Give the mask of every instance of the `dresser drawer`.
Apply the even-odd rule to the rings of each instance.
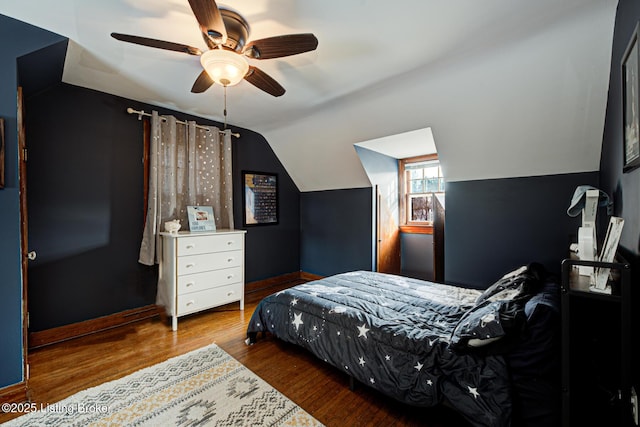
[[[234,267],[232,268],[209,271],[205,272],[178,276],[178,295],[227,285],[243,281],[243,271],[242,267]]]
[[[177,256],[192,255],[214,252],[219,252],[237,250],[243,250],[244,235],[240,234],[224,234],[220,235],[192,236],[179,238],[177,241]]]
[[[230,251],[228,252],[224,252],[208,253],[199,255],[183,256],[177,258],[177,276],[188,274],[200,273],[207,271],[223,269],[233,267],[238,267],[243,265],[244,251]]]
[[[177,315],[180,316],[206,309],[211,307],[223,305],[232,302],[241,300],[243,292],[243,283],[234,284],[181,295],[178,295]]]

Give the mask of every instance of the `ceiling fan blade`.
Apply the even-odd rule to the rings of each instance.
[[[227,36],[226,28],[219,9],[214,0],[189,0],[189,3],[194,14],[200,26],[202,32],[208,35],[215,44],[222,44],[226,42]]]
[[[310,33],[294,34],[271,37],[252,41],[245,46],[244,53],[248,56],[257,59],[266,59],[282,57],[299,54],[317,49],[318,43],[317,37]]]
[[[277,82],[271,77],[261,70],[251,65],[248,72],[245,76],[244,79],[258,88],[270,94],[275,97],[281,96],[285,93],[285,89]]]
[[[197,78],[192,87],[191,92],[194,93],[201,93],[205,91],[215,83],[210,77],[206,71],[207,70],[203,70]]]
[[[218,45],[207,33],[203,32],[201,32],[201,35],[205,43],[210,50],[218,47]]]
[[[117,40],[131,43],[155,48],[180,52],[198,56],[202,54],[201,49],[183,44],[176,43],[160,40],[143,37],[124,34],[114,32],[110,35]]]

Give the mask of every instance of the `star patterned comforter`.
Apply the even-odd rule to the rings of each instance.
[[[405,403],[420,406],[431,406],[444,403],[455,408],[473,424],[480,426],[510,426],[512,411],[510,373],[505,358],[497,351],[488,351],[496,340],[505,342],[524,314],[524,304],[533,294],[522,287],[526,280],[517,280],[521,270],[506,276],[491,287],[491,292],[439,284],[393,275],[364,271],[340,274],[304,284],[272,294],[260,302],[249,323],[247,333],[251,343],[256,342],[258,332],[269,332],[278,338],[304,347],[321,359],[343,371],[357,380]]]

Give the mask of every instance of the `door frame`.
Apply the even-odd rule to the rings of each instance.
[[[27,274],[29,258],[28,257],[29,250],[28,243],[28,221],[27,198],[27,168],[26,164],[27,160],[26,135],[24,118],[25,116],[22,87],[17,87],[17,119],[18,141],[19,181],[20,217],[21,248],[22,290],[23,294],[22,299],[23,331],[23,355],[24,369],[23,373],[26,390],[28,396],[28,383],[30,375],[27,353],[28,353],[28,331],[29,323],[28,300],[28,274]]]
[[[376,234],[375,238],[376,242],[376,271],[386,273],[401,275],[401,246],[399,228],[397,218],[393,218],[389,215],[393,201],[386,200],[381,193],[378,185],[375,185],[375,210]]]

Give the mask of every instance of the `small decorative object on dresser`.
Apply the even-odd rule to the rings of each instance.
[[[165,222],[164,227],[165,225],[165,231],[171,233],[177,233],[180,229],[181,227],[180,220],[176,219],[174,220]]]
[[[181,316],[238,301],[240,302],[240,310],[244,310],[244,230],[220,230],[211,232],[201,232],[161,233],[163,252],[159,267],[160,272],[156,302],[159,306],[164,306],[167,314],[172,317],[172,329],[177,331],[177,319]]]

